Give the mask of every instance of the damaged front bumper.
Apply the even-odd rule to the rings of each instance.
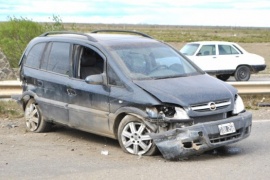
[[[192,155],[200,154],[204,152],[215,148],[233,143],[241,140],[249,136],[251,131],[252,119],[252,114],[249,112],[245,112],[235,116],[221,120],[209,122],[204,123],[196,124],[192,126],[182,128],[178,128],[161,133],[154,134],[153,132],[150,136],[162,154],[165,159],[171,160],[175,160]],[[222,136],[220,132],[219,125],[227,124],[228,123],[233,123],[235,128],[235,132],[223,135]]]

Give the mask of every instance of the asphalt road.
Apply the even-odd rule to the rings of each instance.
[[[249,82],[258,81],[270,81],[270,75],[268,74],[252,74],[250,78]],[[235,80],[236,79],[232,76],[226,81],[230,82],[234,82]]]
[[[269,129],[270,125],[270,120],[253,120],[253,126],[252,133],[250,137],[242,141],[218,150],[212,151],[199,156],[195,156],[181,161],[167,161],[160,155],[149,157],[142,156],[142,157],[130,155],[123,152],[120,148],[117,141],[87,133],[66,128],[60,127],[55,128],[52,132],[38,134],[25,132],[24,128],[23,119],[15,120],[0,120],[0,179],[104,179],[133,179],[140,180],[163,179],[227,179],[269,179],[270,175],[270,133]]]

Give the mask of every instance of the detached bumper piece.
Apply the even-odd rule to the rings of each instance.
[[[249,136],[251,131],[252,121],[252,113],[246,112],[235,116],[225,119],[217,121],[198,124],[191,126],[183,128],[179,128],[156,134],[152,133],[150,136],[162,154],[165,159],[170,160],[176,160],[193,155],[197,155],[209,150],[222,146],[230,144],[241,140]],[[228,124],[234,123],[235,131],[231,133],[224,134],[220,132],[219,125]]]

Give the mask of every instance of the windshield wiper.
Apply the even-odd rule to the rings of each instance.
[[[185,77],[187,76],[187,74],[184,74],[180,75],[176,75],[163,77],[155,77],[155,79],[167,79],[172,78]]]

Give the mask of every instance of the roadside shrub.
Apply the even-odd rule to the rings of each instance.
[[[43,25],[44,29],[44,32],[51,31],[60,31],[65,30],[61,17],[58,15],[53,15],[52,18],[52,23],[46,23]],[[51,19],[50,17],[49,19]]]
[[[37,23],[31,21],[26,18],[23,18],[19,19],[15,17],[9,17],[9,21],[0,23],[0,46],[10,63],[11,67],[17,67],[18,65],[19,60],[22,53],[29,41],[36,36],[41,34],[44,30],[43,26]]]
[[[0,23],[0,47],[3,52],[6,56],[12,68],[14,68],[18,67],[18,63],[25,48],[31,39],[47,31],[59,31],[64,30],[64,26],[60,17],[61,16],[53,15],[52,19],[53,23],[38,23],[23,17],[19,18],[13,17],[8,17],[8,21]]]

